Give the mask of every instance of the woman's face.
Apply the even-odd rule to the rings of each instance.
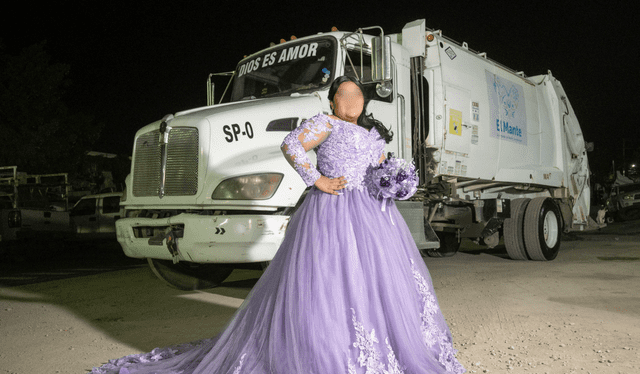
[[[352,82],[344,82],[339,86],[333,99],[332,106],[335,115],[343,120],[357,124],[357,120],[363,110],[364,102],[364,98],[362,93],[356,84]]]

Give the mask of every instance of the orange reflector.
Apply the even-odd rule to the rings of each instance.
[[[292,40],[296,40],[297,38],[297,37],[293,35],[289,38]]]
[[[337,27],[333,26],[331,29],[332,32],[338,31]]]
[[[432,42],[434,39],[434,35],[432,34],[428,34],[426,38],[428,42]]]
[[[280,39],[280,43],[285,43],[286,42],[285,39]]]

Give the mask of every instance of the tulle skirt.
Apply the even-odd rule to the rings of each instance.
[[[429,274],[407,226],[392,200],[376,200],[364,190],[345,191],[341,196],[330,195],[312,188],[290,223],[284,240],[274,259],[229,323],[217,337],[196,342],[154,350],[148,353],[128,356],[94,369],[94,373],[266,374],[389,373],[461,373],[465,371],[455,358],[449,329],[440,311]]]

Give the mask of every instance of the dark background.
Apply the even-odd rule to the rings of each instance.
[[[595,151],[590,154],[590,165],[597,174],[609,173],[613,159],[618,167],[622,164],[623,139],[626,139],[626,161],[630,162],[640,135],[638,119],[640,73],[639,66],[639,30],[632,1],[554,2],[530,1],[489,4],[485,2],[439,2],[365,1],[361,5],[351,2],[279,2],[205,1],[161,2],[142,1],[120,2],[63,1],[40,3],[26,1],[12,4],[12,11],[3,10],[0,39],[7,54],[16,54],[26,46],[46,40],[45,49],[52,57],[52,61],[70,64],[72,85],[67,89],[65,100],[71,109],[90,113],[106,125],[92,149],[103,152],[131,154],[134,135],[137,129],[168,114],[206,104],[205,82],[209,73],[233,70],[239,59],[292,35],[302,36],[329,31],[333,25],[342,30],[354,30],[360,27],[379,25],[388,33],[400,32],[405,23],[421,18],[427,19],[427,28],[443,30],[443,34],[459,42],[467,42],[471,49],[487,53],[488,57],[531,76],[551,71],[562,83],[575,110],[587,140],[595,143]]]

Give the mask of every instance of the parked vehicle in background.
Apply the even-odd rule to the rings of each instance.
[[[116,239],[116,233],[115,222],[119,219],[123,217],[124,209],[119,205],[123,194],[122,192],[112,192],[93,195],[87,195],[82,197],[74,206],[70,212],[70,219],[74,239]]]
[[[68,177],[67,173],[47,174],[28,174],[18,171],[16,166],[0,167],[0,189],[3,195],[3,208],[0,214],[0,235],[4,244],[9,241],[30,240],[46,241],[67,238],[70,233],[68,202],[69,188]]]
[[[4,192],[0,192],[0,242],[4,241],[5,242],[15,240],[16,236],[15,233],[17,224],[16,219],[17,211],[15,208],[14,202],[11,194],[8,194]]]
[[[610,212],[614,212],[617,219],[623,221],[640,219],[640,183],[634,183],[630,184],[620,185],[612,187],[609,204]]]
[[[0,253],[2,253],[2,247],[5,246],[8,241],[12,241],[16,239],[16,234],[18,222],[16,220],[18,215],[16,212],[16,203],[15,199],[17,191],[15,183],[17,172],[17,168],[14,166],[10,167],[0,167]]]
[[[12,196],[3,192],[0,192],[0,210],[10,209],[14,208]]]

